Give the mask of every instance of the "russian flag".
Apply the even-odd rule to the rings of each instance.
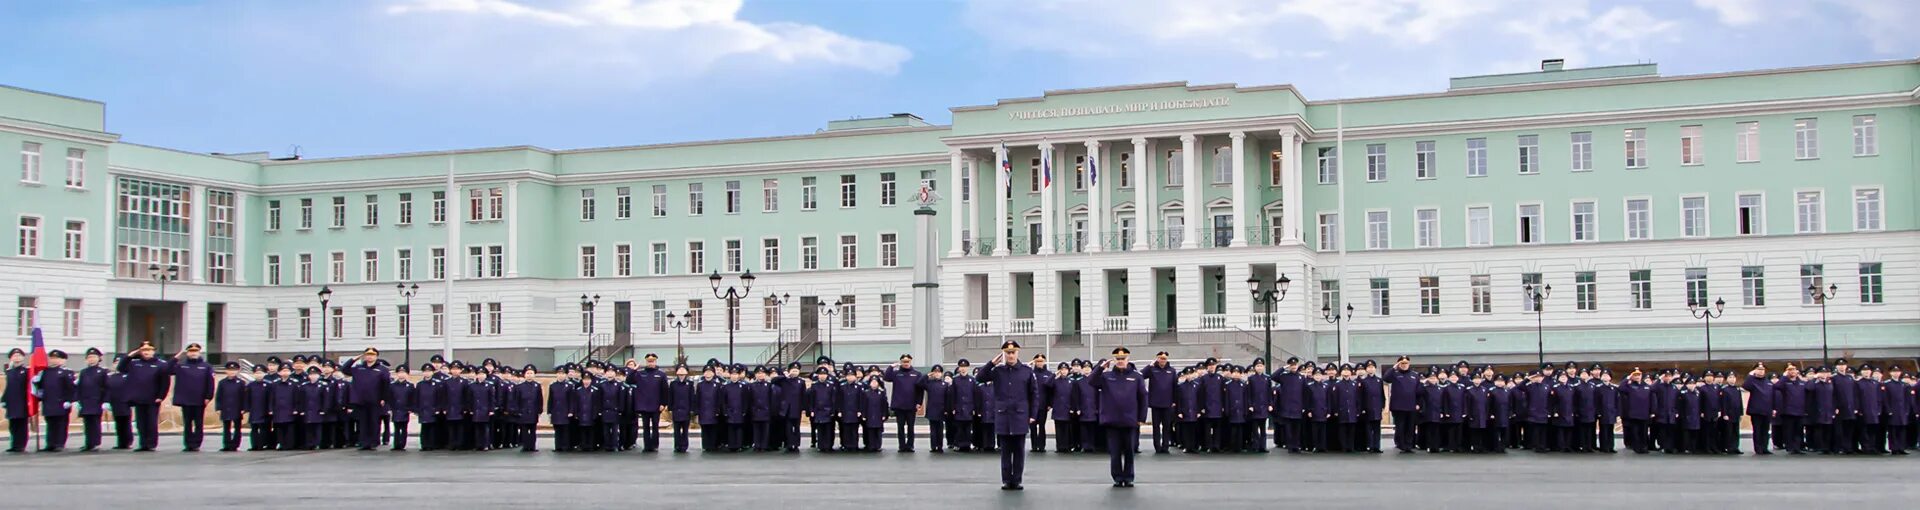
[[[1042,185],[1043,189],[1050,189],[1052,182],[1052,170],[1051,163],[1053,155],[1050,147],[1043,151],[1041,164],[1042,168]]]
[[[1012,184],[1012,169],[1009,149],[1003,141],[1000,145],[1000,149],[999,153],[1002,158],[999,163],[1001,172],[1007,187],[1010,191]]]
[[[34,381],[40,373],[48,368],[49,362],[47,350],[44,344],[43,332],[40,328],[36,327],[31,330],[31,346],[28,365],[28,381]],[[28,412],[30,417],[39,415],[39,401],[37,387],[35,391],[29,391],[27,401]]]
[[[1089,154],[1087,158],[1088,172],[1089,183],[1094,186],[1098,185],[1097,154]]]

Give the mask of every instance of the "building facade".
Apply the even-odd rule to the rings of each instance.
[[[15,223],[12,246],[0,255],[0,299],[12,307],[16,337],[40,326],[54,349],[123,349],[147,340],[168,351],[195,340],[226,357],[358,349],[365,345],[540,363],[651,352],[755,362],[816,356],[879,362],[908,351],[930,360],[985,356],[1003,337],[1077,356],[1122,344],[1195,357],[1381,358],[1403,354],[1497,362],[1555,359],[1666,361],[1790,357],[1920,355],[1920,239],[1914,142],[1920,131],[1920,60],[1664,77],[1648,64],[1457,78],[1441,93],[1312,101],[1290,86],[1156,84],[1071,90],[952,110],[952,125],[932,126],[909,114],[835,122],[810,135],[576,150],[512,147],[322,159],[273,159],[264,154],[195,154],[122,142],[105,127],[103,103],[0,87],[0,147],[20,148],[19,178],[0,181],[0,213]],[[758,276],[743,300],[723,300],[710,276],[739,289],[746,270]]]

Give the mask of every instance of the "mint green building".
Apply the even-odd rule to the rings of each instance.
[[[17,342],[39,326],[53,349],[125,349],[152,340],[167,352],[193,341],[229,358],[364,348],[535,363],[680,352],[692,359],[885,361],[905,351],[930,361],[983,357],[1004,338],[1072,358],[1122,344],[1187,357],[1383,358],[1401,355],[1482,361],[1703,359],[1708,351],[1706,322],[1688,308],[1721,310],[1712,327],[1712,359],[1920,355],[1920,237],[1913,197],[1920,191],[1920,59],[1663,77],[1649,64],[1564,70],[1551,60],[1539,72],[1456,78],[1445,92],[1313,101],[1291,86],[1152,84],[1069,90],[952,109],[952,125],[931,125],[910,114],[832,122],[813,135],[565,150],[525,146],[319,159],[192,153],[119,142],[100,102],[0,87],[0,148],[19,149],[18,178],[0,179],[0,214],[15,225],[0,261],[0,307],[10,307]],[[709,276],[740,289],[747,270],[757,277],[742,300],[722,299]]]

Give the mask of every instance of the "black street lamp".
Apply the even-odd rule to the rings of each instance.
[[[1323,304],[1322,313],[1322,319],[1328,323],[1336,325],[1336,351],[1341,363],[1347,363],[1344,341],[1344,323],[1349,322],[1355,309],[1349,304],[1345,305],[1345,313],[1344,317],[1330,308],[1328,304]]]
[[[1544,366],[1544,334],[1543,325],[1544,303],[1551,295],[1551,285],[1544,285],[1538,286],[1530,283],[1523,285],[1523,290],[1533,306],[1533,310],[1536,315],[1537,363]]]
[[[677,315],[669,311],[665,316],[668,326],[674,329],[676,334],[676,366],[681,366],[685,365],[687,361],[682,340],[682,331],[689,326],[686,321],[692,313],[690,312]]]
[[[321,305],[322,325],[322,331],[323,359],[330,359],[330,352],[328,346],[329,337],[328,326],[332,318],[331,310],[328,305],[333,292],[330,287],[324,286],[317,294]]]
[[[728,286],[722,291],[723,278],[717,270],[709,276],[709,281],[716,297],[723,299],[727,308],[726,327],[728,337],[729,364],[735,363],[735,335],[736,331],[735,316],[739,301],[747,297],[750,293],[755,278],[749,269],[739,277],[740,287]]]
[[[1282,273],[1276,281],[1276,289],[1266,290],[1261,289],[1263,282],[1256,277],[1250,277],[1246,282],[1254,300],[1264,306],[1264,314],[1261,320],[1264,332],[1265,348],[1263,358],[1268,366],[1273,366],[1272,339],[1271,335],[1272,331],[1273,311],[1275,305],[1284,300],[1292,281]]]
[[[834,326],[838,316],[842,313],[841,308],[843,304],[841,300],[836,299],[831,306],[821,309],[821,314],[828,318],[828,329],[829,333],[826,348],[827,357],[833,358],[833,334]]]
[[[1707,369],[1711,371],[1712,356],[1711,333],[1711,321],[1723,315],[1725,303],[1723,299],[1716,299],[1711,309],[1703,308],[1700,303],[1689,303],[1688,308],[1690,313],[1697,319],[1703,319],[1705,323],[1705,336]]]
[[[411,332],[413,324],[412,317],[411,301],[420,287],[416,284],[397,283],[396,288],[405,303],[401,311],[404,322],[406,326],[403,331],[405,353],[403,361],[404,365],[411,369]]]
[[[161,267],[157,264],[150,264],[148,268],[150,275],[159,285],[159,296],[158,301],[165,303],[165,291],[168,282],[177,280],[179,275],[179,269],[177,265],[169,264],[163,272]],[[158,330],[158,343],[164,347],[166,327],[163,323]]]
[[[782,329],[780,328],[779,321],[784,314],[784,305],[788,303],[791,298],[790,294],[782,294],[778,295],[770,295],[768,299],[776,307],[776,313],[773,324],[776,336],[776,341],[775,358],[777,359],[784,354],[784,335]]]
[[[1821,312],[1822,354],[1821,359],[1825,360],[1832,359],[1829,355],[1829,347],[1827,331],[1827,301],[1837,296],[1837,285],[1830,284],[1826,290],[1822,291],[1817,284],[1810,284],[1806,290],[1820,307]]]
[[[586,357],[589,361],[594,353],[593,340],[595,321],[595,309],[600,298],[600,296],[596,294],[590,297],[583,293],[580,297],[580,302],[581,310],[585,312],[586,318],[583,328],[584,333],[587,338],[587,348]]]

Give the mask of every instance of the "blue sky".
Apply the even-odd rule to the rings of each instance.
[[[1196,83],[1294,84],[1313,100],[1436,91],[1452,76],[1531,70],[1541,58],[1566,58],[1571,67],[1657,61],[1665,75],[1920,57],[1920,32],[1904,26],[1920,18],[1920,1],[1912,0],[791,0],[500,0],[156,1],[16,0],[0,3],[0,82],[107,102],[108,128],[132,142],[196,151],[300,150],[305,156],[333,156],[526,144],[558,149],[807,133],[834,119],[908,111],[945,124],[949,107],[1038,95],[1044,90],[1174,80]]]

